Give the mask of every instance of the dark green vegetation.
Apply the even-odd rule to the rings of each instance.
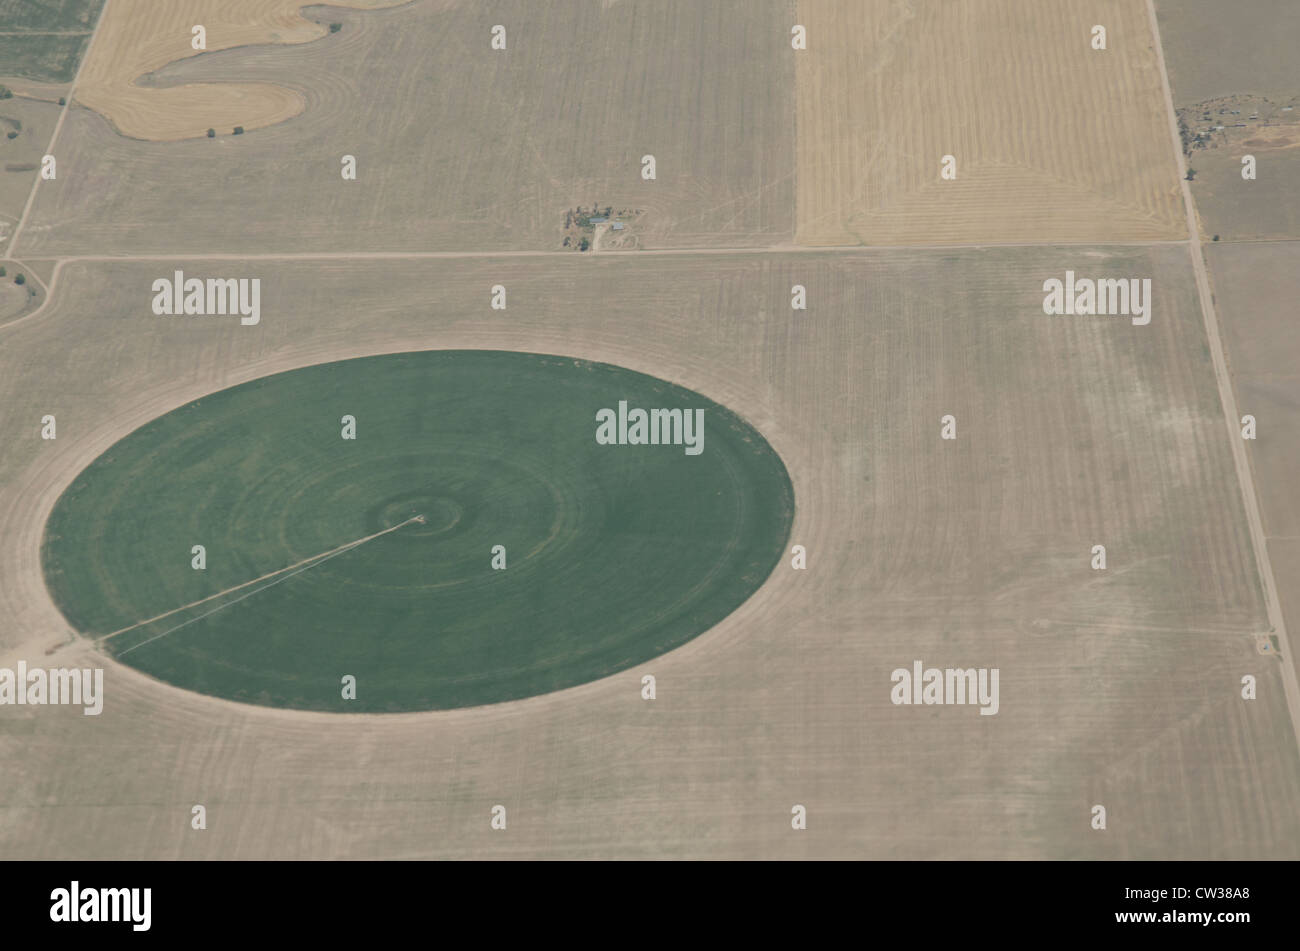
[[[297,573],[286,572],[104,641],[126,663],[179,686],[242,701],[320,710],[401,711],[469,706],[525,697],[597,679],[669,651],[715,625],[760,587],[783,554],[793,515],[792,486],[782,463],[760,435],[733,413],[688,390],[626,369],[559,357],[491,351],[429,351],[343,361],[271,376],[205,397],[135,430],[83,471],[55,505],[42,556],[50,589],[72,625],[89,636],[102,635],[266,575],[422,515],[427,521],[403,526]],[[596,411],[625,399],[632,408],[705,408],[704,452],[691,457],[679,446],[603,446],[595,443]],[[357,700],[341,700],[341,677],[357,677]],[[191,546],[206,546],[206,570],[191,569]],[[357,440],[342,440],[340,419],[355,416]],[[507,569],[491,569],[494,545],[506,546]]]
[[[91,31],[105,0],[0,0],[0,29],[7,31]]]
[[[0,75],[19,76],[43,82],[62,83],[71,82],[88,44],[91,32],[104,0],[0,0],[0,31],[30,35],[0,35]]]
[[[69,83],[75,76],[79,61],[88,44],[89,34],[81,36],[0,36],[0,62],[5,74],[23,77],[43,82],[58,83]]]

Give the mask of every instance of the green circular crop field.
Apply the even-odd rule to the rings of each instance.
[[[46,528],[43,561],[48,587],[71,625],[122,661],[171,684],[230,699],[279,707],[351,712],[443,709],[507,701],[588,682],[647,661],[709,630],[762,585],[783,554],[794,513],[793,490],[783,463],[762,436],[733,412],[685,388],[622,368],[563,357],[499,351],[427,351],[348,360],[281,373],[218,392],[166,414],[125,437],[80,473],[56,504]],[[705,410],[701,452],[688,454],[686,444],[599,444],[597,412],[627,408]],[[355,417],[355,439],[343,439],[344,416]],[[343,677],[355,677],[355,699],[344,699]],[[193,567],[201,544],[204,567]]]

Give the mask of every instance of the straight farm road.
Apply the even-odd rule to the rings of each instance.
[[[1187,221],[1188,241],[1207,338],[1251,539],[1272,633],[1277,637],[1282,663],[1282,679],[1294,736],[1300,745],[1300,682],[1297,677],[1267,546],[1258,499],[1244,441],[1237,432],[1240,418],[1229,373],[1200,238],[1200,231],[1190,186],[1164,54],[1153,0],[1145,0],[1160,71],[1172,144],[1177,162]]]

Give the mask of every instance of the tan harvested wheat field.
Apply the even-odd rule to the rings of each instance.
[[[209,391],[289,367],[362,354],[426,347],[488,347],[554,352],[618,363],[687,385],[742,412],[783,456],[796,486],[794,541],[809,548],[808,572],[781,567],[753,598],[708,634],[644,667],[582,687],[506,705],[413,716],[334,717],[239,706],[166,687],[108,661],[105,713],[87,719],[77,710],[13,708],[0,723],[0,754],[10,766],[0,794],[0,852],[13,857],[1079,857],[1297,857],[1300,766],[1276,666],[1253,653],[1262,610],[1183,247],[1125,251],[1074,249],[512,259],[221,263],[265,282],[263,323],[249,329],[228,318],[157,318],[148,312],[148,282],[174,264],[67,262],[55,300],[36,318],[0,331],[0,431],[13,450],[0,458],[0,664],[37,659],[63,629],[37,568],[42,523],[60,491],[90,458],[145,420]],[[1041,314],[1041,279],[1071,266],[1152,273],[1159,297],[1150,327]],[[893,707],[888,672],[913,661],[1002,668],[1002,712],[986,719],[969,707]],[[511,286],[507,313],[487,308],[487,287],[503,279]],[[1234,686],[1244,671],[1260,677],[1260,700],[1242,703]],[[787,293],[796,280],[810,288],[809,312],[792,316]],[[1088,569],[1089,547],[1104,539],[1112,566],[1103,576]],[[1091,803],[1106,802],[1112,821],[1105,835],[1087,827]],[[511,812],[508,833],[491,833],[487,810],[499,801]],[[791,804],[809,807],[808,832],[790,832]],[[939,416],[958,415],[958,441],[939,440]],[[658,675],[659,700],[639,699],[642,672]],[[58,414],[59,439],[39,440],[39,418]],[[189,830],[191,804],[208,806],[208,830]]]
[[[306,101],[294,90],[268,83],[189,83],[175,87],[151,88],[140,85],[139,79],[175,61],[200,55],[191,45],[193,27],[200,24],[206,28],[206,51],[211,52],[245,45],[306,43],[328,34],[328,27],[302,17],[303,0],[143,0],[112,0],[107,7],[77,82],[76,93],[80,102],[106,116],[122,135],[143,139],[165,141],[203,136],[210,127],[227,134],[236,125],[249,130],[275,124],[301,113]],[[407,0],[337,0],[338,7],[373,8],[397,5]]]
[[[901,0],[800,0],[797,15],[808,31],[808,50],[794,53],[798,64],[798,242],[814,245],[945,243],[988,241],[1078,242],[1179,238],[1186,234],[1166,133],[1160,82],[1143,5],[1129,0],[1110,0],[1081,4],[1068,0],[963,0],[951,3],[912,3]],[[1108,49],[1098,52],[1088,45],[1093,24],[1107,26]],[[945,154],[956,158],[957,179],[940,180],[940,162]]]

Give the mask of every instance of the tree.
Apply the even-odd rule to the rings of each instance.
[[[25,282],[25,274],[20,273],[15,276],[14,283],[17,285],[23,285]]]
[[[1186,180],[1190,181],[1194,180],[1197,171],[1193,168],[1189,167],[1186,176]]]
[[[58,105],[63,106],[67,103],[66,97],[58,97]]]
[[[329,28],[331,33],[338,33],[342,28],[343,24],[339,22],[335,22],[330,24]]]
[[[206,133],[208,138],[214,138],[216,134],[214,128],[209,128]]]
[[[242,135],[244,132],[244,128],[241,126],[235,126],[233,132],[234,135]]]
[[[19,133],[15,130],[11,130],[7,133],[7,137],[11,140],[17,137]]]
[[[589,249],[590,245],[589,240],[585,237],[583,237],[580,242],[579,246],[579,250],[584,252]]]

